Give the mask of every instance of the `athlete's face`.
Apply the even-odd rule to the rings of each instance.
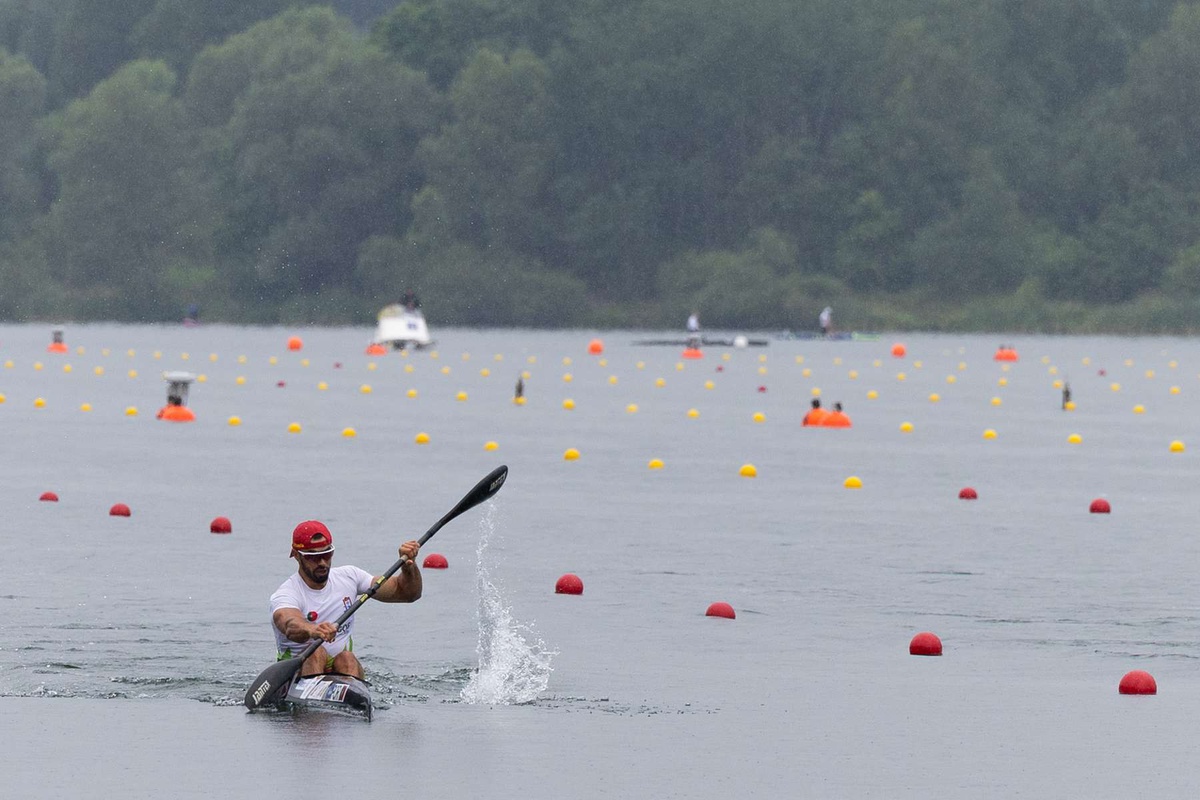
[[[301,572],[309,581],[319,586],[324,585],[328,578],[333,552],[319,554],[297,554]]]

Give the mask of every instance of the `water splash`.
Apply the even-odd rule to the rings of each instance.
[[[486,555],[491,538],[495,533],[495,504],[489,504],[487,513],[481,521],[481,537],[477,547],[478,637],[477,649],[479,664],[461,693],[462,701],[471,704],[507,705],[532,702],[547,687],[552,670],[551,659],[557,652],[549,649],[530,626],[515,620],[498,587],[491,580]]]

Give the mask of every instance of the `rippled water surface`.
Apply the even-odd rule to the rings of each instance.
[[[0,693],[8,797],[257,797],[319,785],[431,797],[1191,797],[1200,786],[1191,740],[1200,703],[1200,616],[1197,612],[1200,344],[1186,339],[1009,338],[1022,357],[1006,369],[992,360],[994,337],[905,336],[906,357],[892,357],[893,336],[870,342],[780,341],[753,349],[707,348],[703,360],[681,361],[679,347],[634,347],[639,332],[435,330],[437,353],[363,355],[371,330],[67,325],[68,354],[47,354],[51,325],[0,326],[0,424],[4,430]],[[356,618],[356,649],[367,667],[379,709],[373,722],[319,714],[246,714],[240,703],[246,684],[273,659],[267,597],[290,572],[289,531],[301,519],[322,518],[336,534],[338,562],[382,573],[403,540],[419,537],[498,463],[510,465],[510,480],[493,501],[449,523],[423,550],[446,555],[450,569],[425,571],[425,598],[410,606],[365,605]],[[193,371],[190,425],[154,420],[165,397],[164,369]],[[803,430],[798,423],[815,391],[829,404],[840,399],[855,422],[851,430]],[[1157,697],[1119,696],[1116,685],[1130,669],[1150,670],[1160,685]],[[942,637],[943,658],[910,657],[909,639],[925,629]],[[555,580],[569,571],[583,578],[583,596],[555,595]],[[1064,413],[1055,380],[1068,380],[1078,408]],[[736,621],[705,617],[712,601],[731,603]],[[213,517],[230,517],[232,535],[209,534]],[[1112,515],[1087,513],[1098,497],[1111,501]],[[606,352],[588,356],[587,342],[600,335]],[[133,509],[128,519],[107,514],[118,501]],[[527,403],[511,402],[522,371]],[[978,501],[956,499],[966,485],[978,489]],[[303,336],[302,351],[287,351],[288,336]]]

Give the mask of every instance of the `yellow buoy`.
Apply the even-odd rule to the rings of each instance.
[[[939,402],[941,398],[938,393],[931,393],[929,396],[929,401],[935,403]]]
[[[239,355],[237,358],[237,363],[242,364],[246,364],[248,360],[246,355]],[[129,355],[133,356],[133,351],[130,351]]]
[[[636,364],[636,368],[642,371],[645,367],[645,362],[643,361],[638,361]]]
[[[494,360],[498,362],[505,360],[503,354],[498,353],[494,355]]]
[[[63,371],[66,373],[71,373],[72,371],[72,365],[66,363],[63,367]]]
[[[897,374],[896,379],[899,381],[905,381],[907,377],[905,373],[901,372]]]
[[[573,375],[570,373],[565,373],[562,377],[563,381],[568,383],[573,381]]]
[[[564,357],[562,360],[562,364],[565,366],[570,366],[572,363],[572,359],[569,357]]]
[[[664,466],[663,460],[655,458],[648,461],[648,468],[652,470],[658,469],[662,469]]]
[[[429,444],[430,438],[428,434],[424,432],[420,432],[416,435],[414,440],[416,444],[421,445]]]
[[[811,377],[812,373],[812,371],[810,368],[806,368],[802,370],[802,376],[805,377]]]
[[[677,371],[682,371],[684,368],[684,364],[681,362],[677,362],[675,367]]]
[[[761,423],[765,422],[765,415],[761,412],[755,412],[752,417],[753,421],[756,423]]]
[[[983,438],[988,440],[997,438],[997,432],[993,429],[988,428],[983,433]]]
[[[906,421],[901,423],[900,430],[905,433],[911,433],[913,429],[913,426],[911,422]]]
[[[318,390],[323,391],[328,390],[328,383],[324,381],[320,381],[317,386]]]
[[[185,360],[183,361],[189,360],[190,356],[187,352],[183,352],[182,354],[181,352],[181,360]]]
[[[482,368],[480,372],[481,377],[489,377],[490,375],[490,370],[486,368]]]
[[[753,478],[757,476],[757,472],[756,467],[752,464],[747,463],[741,466],[739,473],[740,477]]]
[[[470,354],[466,352],[465,351],[462,355],[462,360],[467,362],[470,358]]]
[[[946,377],[946,383],[952,384],[956,383],[957,377],[951,374]]]
[[[205,373],[201,373],[197,375],[196,381],[199,383],[203,383],[207,382],[207,377]]]
[[[352,427],[347,427],[342,430],[342,436],[345,438],[353,438],[357,436],[357,431]]]
[[[85,402],[85,403],[81,404],[80,410],[83,412],[91,412],[92,408],[91,404]]]
[[[606,367],[608,363],[607,359],[603,358],[602,358],[598,360],[598,365],[602,367]]]
[[[1179,440],[1175,440],[1170,443],[1169,450],[1176,453],[1184,452],[1185,446],[1183,442]]]
[[[450,374],[451,370],[449,366],[443,366],[440,371],[442,374],[446,375]]]
[[[810,391],[812,396],[817,397],[821,396],[821,389],[818,387],[813,387]]]
[[[846,478],[843,484],[845,488],[852,489],[858,489],[862,488],[863,484],[860,478],[852,475]]]
[[[609,376],[608,381],[610,385],[616,385],[618,382],[618,378],[615,374],[611,376]]]
[[[364,384],[360,386],[360,393],[365,394],[369,394],[373,391],[369,384]]]
[[[1064,410],[1069,411],[1074,411],[1076,407],[1074,401],[1067,401],[1064,406]]]
[[[404,373],[413,373],[415,370],[415,366],[411,364],[405,364],[404,369]]]
[[[627,405],[626,409],[627,413],[632,414],[637,413],[639,409],[638,408],[637,404],[631,404]]]
[[[709,380],[705,382],[704,387],[706,390],[710,390],[714,389],[715,385],[713,381]]]
[[[10,359],[9,359],[4,362],[4,367],[8,369],[12,369],[14,366],[14,362]]]
[[[134,379],[138,377],[138,373],[136,369],[132,369],[128,371],[128,378]]]
[[[407,398],[416,398],[418,395],[418,391],[414,388],[410,388],[406,393]]]
[[[562,405],[563,409],[568,410],[573,410],[575,407],[575,403],[572,398],[567,398],[563,400]]]
[[[35,399],[34,404],[36,408],[42,408],[47,404],[44,398],[39,397]]]
[[[287,429],[289,433],[297,434],[302,431],[302,426],[298,423],[294,422],[289,425]]]
[[[1144,406],[1140,404],[1133,406],[1133,413],[1138,414],[1144,414],[1145,410]]]
[[[497,442],[493,441],[487,441],[484,446],[484,451],[493,451],[497,450],[499,446]]]
[[[1068,436],[1068,443],[1073,444],[1082,444],[1082,438],[1078,433],[1073,433]]]
[[[243,376],[238,376],[235,381],[237,385],[244,385],[246,382],[246,378]]]
[[[1121,387],[1119,383],[1114,382],[1110,385],[1110,389],[1114,392],[1120,391]]]
[[[796,364],[800,364],[804,363],[804,356],[798,354],[795,358],[795,362]]]
[[[694,419],[699,417],[700,413],[697,409],[692,408],[687,411],[687,417]]]
[[[867,394],[867,399],[873,400],[878,398],[878,392],[875,390],[869,390]]]
[[[665,386],[665,379],[660,377],[655,382],[655,387],[661,388]]]
[[[125,415],[130,417],[137,416],[138,412],[137,408],[134,406],[130,406],[125,409]]]
[[[239,416],[233,415],[228,418],[228,425],[234,427],[239,426],[243,423]]]
[[[1002,387],[1007,386],[1008,383],[1007,378],[1002,377],[997,381],[998,386]]]
[[[1172,395],[1176,395],[1180,393],[1180,387],[1176,386],[1172,386],[1171,388],[1170,386],[1170,392]]]
[[[1053,388],[1057,389],[1061,389],[1064,385],[1062,379],[1056,379],[1052,384]]]
[[[564,460],[571,461],[577,460],[580,456],[580,452],[574,448],[568,448],[563,455]]]
[[[527,357],[527,363],[531,364],[535,364],[537,360],[537,357],[533,355]]]
[[[374,362],[368,362],[367,367],[368,371],[373,371],[377,370],[377,364]],[[448,370],[448,368],[445,369]]]
[[[214,362],[218,361],[218,355],[215,353],[211,353],[209,357],[210,362]],[[307,358],[303,362],[307,367]]]
[[[757,371],[759,375],[768,375],[768,368],[764,366],[760,366]]]
[[[519,406],[524,406],[526,403],[526,398],[523,396],[513,397],[513,403]]]
[[[102,366],[98,366],[93,369],[95,376],[103,376],[104,372],[104,368]]]
[[[278,365],[278,359],[275,355],[268,358],[268,363],[272,365]],[[155,354],[155,358],[159,358],[161,354],[157,352]]]
[[[456,395],[456,400],[460,402],[465,402],[468,398],[468,394],[464,391],[459,391]]]
[[[997,396],[991,399],[991,405],[996,406],[1000,406],[1002,403],[1002,399]]]
[[[850,370],[848,374],[848,377],[853,380],[857,379],[858,377],[858,372],[855,370]]]

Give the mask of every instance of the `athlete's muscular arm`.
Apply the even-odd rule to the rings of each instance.
[[[419,544],[415,541],[404,542],[399,551],[400,555],[408,558],[399,571],[381,585],[374,598],[382,602],[414,602],[422,596],[423,583],[421,573],[415,561],[419,551]]]
[[[320,639],[327,642],[332,642],[337,632],[337,627],[330,622],[315,624],[306,621],[299,609],[291,608],[281,608],[273,613],[273,622],[286,638],[296,643],[306,643],[312,639]]]

